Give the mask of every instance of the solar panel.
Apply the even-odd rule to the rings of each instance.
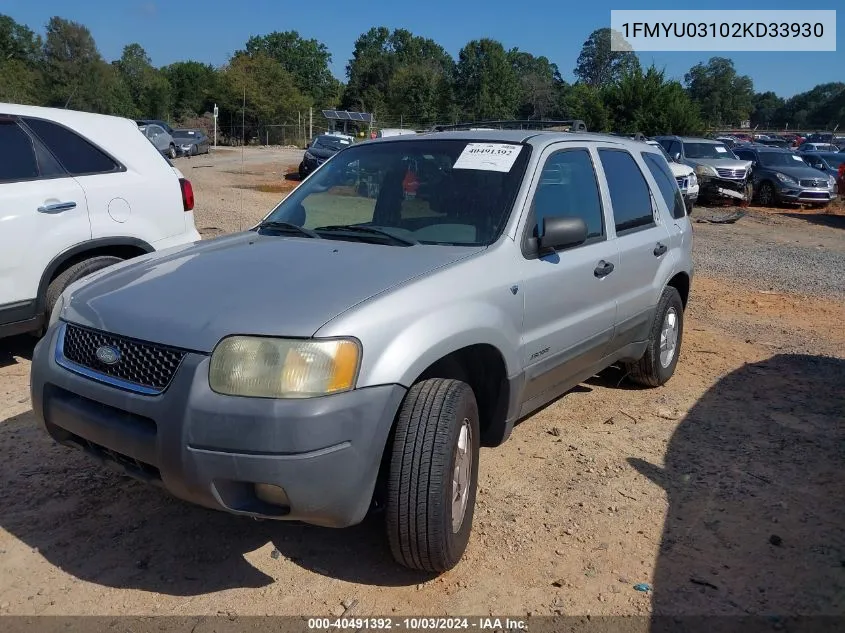
[[[372,114],[367,113],[331,110],[323,110],[322,112],[325,118],[330,119],[328,120],[357,121],[371,123],[373,119]]]

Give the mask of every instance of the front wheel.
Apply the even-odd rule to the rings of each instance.
[[[776,195],[772,183],[765,181],[760,186],[758,192],[758,200],[762,206],[773,206],[776,201]]]
[[[632,381],[643,386],[656,387],[665,384],[673,375],[677,364],[682,340],[684,311],[682,299],[677,289],[667,285],[660,298],[651,329],[645,354],[639,361],[625,365]]]
[[[464,554],[469,540],[476,496],[480,439],[478,409],[473,390],[465,383],[458,380],[435,378],[416,383],[409,391],[399,412],[393,441],[387,490],[386,515],[387,534],[393,556],[401,564],[409,568],[432,572],[444,572],[455,566]]]
[[[171,144],[168,149],[168,157],[171,159],[175,159],[177,156],[177,151],[175,145]]]

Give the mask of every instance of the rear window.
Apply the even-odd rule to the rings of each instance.
[[[29,127],[53,153],[65,169],[72,175],[81,175],[112,172],[121,169],[119,165],[110,157],[87,140],[74,132],[58,124],[40,119],[23,119]]]
[[[31,140],[24,130],[12,121],[0,121],[0,167],[0,181],[30,180],[38,178],[39,173],[34,148]]]

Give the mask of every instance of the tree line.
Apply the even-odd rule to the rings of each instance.
[[[156,68],[141,45],[128,43],[119,59],[108,63],[99,52],[92,34],[84,25],[58,17],[49,19],[44,36],[0,13],[0,101],[61,107],[139,118],[157,118],[179,123],[196,122],[218,104],[221,123],[243,122],[245,135],[265,125],[292,123],[307,109],[339,108],[374,113],[377,123],[422,128],[438,123],[492,119],[583,119],[591,131],[689,134],[722,127],[735,127],[744,121],[766,128],[830,128],[845,118],[845,83],[826,83],[785,100],[772,92],[755,93],[751,77],[738,74],[731,59],[716,56],[691,68],[680,82],[654,66],[643,68],[634,53],[610,50],[611,29],[598,29],[589,35],[577,60],[571,82],[565,81],[558,66],[547,58],[485,38],[468,42],[454,58],[434,40],[414,35],[409,30],[374,27],[357,38],[343,84],[329,71],[333,56],[324,44],[289,30],[251,37],[221,68],[189,59]]]

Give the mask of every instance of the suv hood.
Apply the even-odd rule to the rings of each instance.
[[[751,165],[751,161],[747,161],[735,159],[723,159],[697,158],[695,159],[689,158],[685,161],[693,167],[700,165],[708,165],[715,168],[730,169],[734,170],[739,169],[748,169]]]
[[[311,337],[323,324],[355,305],[408,280],[480,252],[485,247],[459,247],[428,245],[404,247],[310,238],[264,236],[249,232],[207,241],[169,253],[154,254],[94,277],[71,292],[61,317],[70,322],[134,338],[209,353],[222,337],[233,334],[245,334],[302,337]]]
[[[827,174],[821,170],[816,169],[809,166],[803,166],[796,161],[796,166],[780,166],[782,165],[767,167],[762,165],[757,169],[781,173],[791,177],[797,180],[809,179],[820,180],[827,181]]]

